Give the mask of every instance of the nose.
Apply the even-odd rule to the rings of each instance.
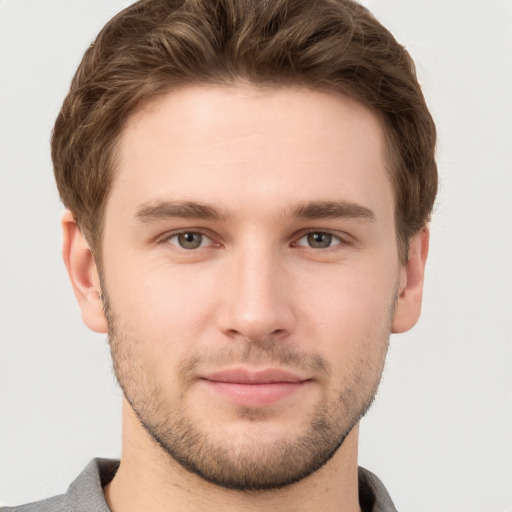
[[[271,340],[285,338],[293,332],[296,324],[296,317],[293,306],[293,281],[282,258],[268,249],[257,250],[253,247],[245,250],[236,251],[226,264],[225,273],[221,278],[221,283],[219,291],[221,303],[218,313],[218,324],[221,331],[228,336],[258,343],[264,343]]]

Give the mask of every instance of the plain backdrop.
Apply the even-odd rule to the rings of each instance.
[[[399,510],[414,512],[512,512],[512,503],[512,111],[512,2],[508,0],[369,0],[365,2],[415,57],[422,85],[439,130],[438,162],[442,184],[432,225],[432,237],[422,320],[410,333],[393,337],[388,362],[377,400],[361,427],[360,464],[374,471],[386,484]],[[54,186],[49,151],[51,127],[83,52],[105,22],[130,1],[109,0],[0,0],[0,229],[0,503],[19,504],[63,492],[88,461],[95,456],[116,457],[120,452],[120,393],[112,376],[106,338],[84,328],[60,256],[60,216],[63,209]]]

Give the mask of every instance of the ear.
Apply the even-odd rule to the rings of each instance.
[[[392,333],[398,333],[405,332],[412,328],[418,321],[421,311],[424,277],[425,269],[429,246],[429,232],[428,227],[425,227],[410,239],[409,247],[408,262],[401,269],[397,302],[392,324]]]
[[[100,281],[96,265],[90,249],[71,212],[66,210],[62,218],[63,242],[63,257],[82,315],[83,322],[94,332],[107,333],[107,324],[103,309]]]

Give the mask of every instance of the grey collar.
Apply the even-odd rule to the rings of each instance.
[[[84,470],[70,486],[67,493],[68,504],[73,512],[110,512],[104,497],[103,487],[111,481],[118,469],[120,464],[118,460],[97,458],[92,460]],[[397,512],[395,507],[386,489],[380,480],[372,472],[360,467],[358,471],[360,504],[363,512]]]

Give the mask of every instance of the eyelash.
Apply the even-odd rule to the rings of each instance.
[[[189,252],[200,248],[204,248],[203,243],[205,238],[211,242],[213,241],[211,236],[200,230],[183,230],[181,231],[172,233],[167,235],[161,239],[161,242],[165,244],[170,244],[175,246],[179,249]],[[173,243],[172,240],[174,239],[178,240],[181,235],[200,235],[202,239],[201,241],[201,245],[196,248],[188,248],[183,247],[178,243]],[[220,244],[215,244],[216,246],[220,246]]]
[[[321,252],[340,250],[342,247],[350,244],[347,238],[327,230],[317,230],[312,229],[303,231],[294,237],[295,241],[291,243],[291,247],[304,247],[316,251],[323,251]],[[160,243],[170,244],[181,250],[188,252],[191,252],[198,249],[205,248],[204,241],[205,238],[211,242],[213,242],[213,237],[202,230],[182,230],[182,231],[171,233],[160,239]],[[335,242],[335,243],[326,247],[312,247],[309,245],[303,245],[298,242],[311,235],[327,235],[329,237],[329,242]],[[177,240],[182,235],[200,235],[201,237],[200,245],[198,247],[186,248],[181,245]],[[220,247],[221,243],[214,243],[215,246]],[[176,238],[176,243],[171,242]]]
[[[322,251],[331,250],[336,250],[341,245],[346,245],[348,242],[343,238],[339,235],[333,233],[329,231],[319,230],[308,230],[310,231],[303,232],[296,242],[291,243],[293,247],[306,247],[310,249]],[[329,243],[335,241],[337,242],[332,245],[328,245],[327,247],[313,247],[309,245],[302,245],[298,242],[305,238],[307,239],[314,235],[320,235],[329,237]],[[312,242],[309,239],[308,242]]]

